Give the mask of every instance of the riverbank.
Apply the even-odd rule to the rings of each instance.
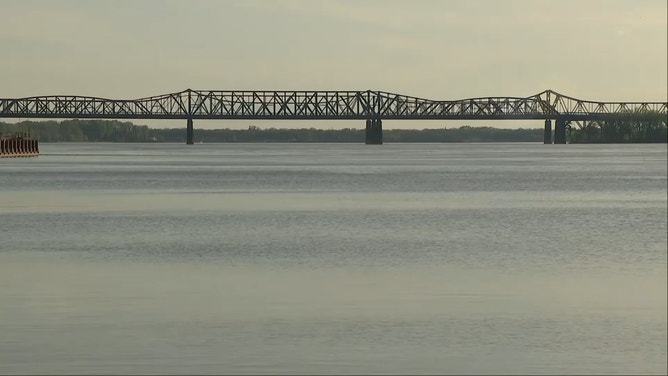
[[[131,142],[186,143],[186,131],[184,127],[159,129],[116,120],[65,120],[63,121],[24,121],[16,123],[0,123],[0,133],[28,133],[41,142]],[[194,143],[365,143],[365,128],[324,129],[310,128],[262,128],[252,125],[245,129],[194,129]],[[543,142],[544,128],[520,128],[512,129],[485,127],[462,126],[457,128],[391,129],[383,129],[383,143],[455,143],[478,142]],[[615,123],[588,123],[584,126],[572,124],[567,136],[568,143],[666,143],[668,140],[666,123],[660,121],[629,124],[619,122]]]

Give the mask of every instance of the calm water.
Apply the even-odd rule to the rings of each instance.
[[[340,144],[221,144],[213,145],[43,144],[38,159],[0,159],[0,373],[126,373],[341,374],[510,373],[514,374],[667,373],[667,145],[413,144],[373,146]]]

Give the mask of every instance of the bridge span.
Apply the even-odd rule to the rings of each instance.
[[[194,132],[193,121],[197,119],[300,120],[362,120],[366,122],[365,143],[370,144],[382,144],[382,120],[490,120],[513,119],[517,120],[540,119],[545,120],[544,143],[566,143],[566,130],[573,121],[605,121],[631,116],[650,114],[665,118],[668,114],[668,102],[602,102],[578,99],[547,90],[528,97],[485,97],[454,100],[433,100],[380,91],[263,91],[241,90],[195,90],[189,89],[179,92],[129,100],[70,95],[53,95],[18,98],[0,98],[0,118],[84,118],[107,119],[186,119],[186,144],[192,144]],[[552,120],[556,122],[552,138]]]

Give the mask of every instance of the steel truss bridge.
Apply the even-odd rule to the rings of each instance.
[[[123,100],[71,95],[55,95],[0,99],[0,118],[84,118],[109,119],[187,119],[187,144],[193,144],[193,119],[308,120],[366,120],[366,144],[382,144],[382,120],[456,120],[545,119],[545,143],[552,143],[551,120],[556,120],[554,143],[565,143],[566,128],[571,121],[601,121],[637,114],[654,114],[665,118],[668,113],[668,102],[601,102],[577,99],[549,90],[527,97],[486,97],[439,101],[380,91],[276,91],[196,90],[188,89],[180,92],[130,100]]]

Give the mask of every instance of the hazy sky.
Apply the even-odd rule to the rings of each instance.
[[[666,101],[668,96],[667,0],[488,0],[401,0],[310,0],[118,1],[88,0],[0,0],[0,98],[55,94],[73,94],[128,99],[179,91],[184,89],[329,90],[381,90],[434,99],[445,100],[484,96],[528,96],[549,88],[578,98],[595,100]],[[198,122],[195,127],[286,126],[288,122]],[[393,122],[389,127],[440,127],[444,122]],[[295,125],[334,128],[352,125],[348,122],[299,123]],[[159,126],[181,126],[180,122],[135,122]]]

